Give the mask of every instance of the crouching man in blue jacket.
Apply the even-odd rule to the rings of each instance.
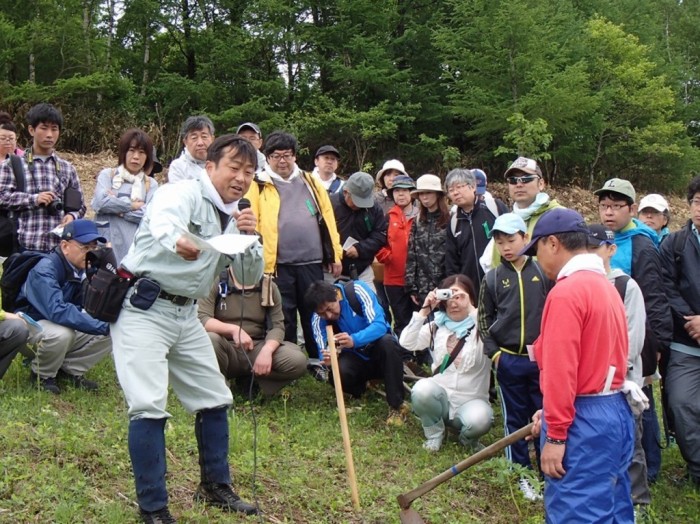
[[[31,381],[45,391],[59,395],[60,389],[57,378],[78,388],[91,391],[97,390],[99,386],[95,382],[85,379],[83,375],[111,351],[111,339],[109,335],[109,324],[92,317],[82,309],[82,282],[85,277],[86,253],[99,247],[97,242],[107,242],[98,233],[95,223],[89,220],[79,219],[68,223],[63,230],[60,244],[31,269],[18,296],[17,311],[26,313],[41,324],[43,331],[43,340],[32,363]]]
[[[332,284],[322,281],[315,281],[305,293],[305,299],[310,310],[314,311],[311,321],[314,339],[322,352],[324,363],[329,366],[330,360],[326,335],[326,325],[332,325],[335,336],[335,344],[340,353],[338,360],[343,390],[357,398],[363,394],[369,380],[380,379],[384,380],[389,413],[386,425],[402,426],[409,409],[403,402],[403,365],[400,348],[375,294],[365,282],[357,281]]]

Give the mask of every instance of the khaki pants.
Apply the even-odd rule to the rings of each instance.
[[[38,320],[43,329],[43,340],[38,349],[32,364],[33,372],[43,378],[55,377],[59,369],[72,375],[81,376],[112,351],[112,339],[108,336],[87,334],[46,320]]]
[[[272,361],[272,368],[270,374],[265,376],[255,376],[257,381],[264,395],[272,396],[285,386],[301,376],[306,372],[307,362],[307,357],[297,345],[289,342],[283,342],[273,354]],[[233,343],[220,335],[213,333],[208,333],[214,347],[220,370],[228,380],[244,376],[250,376],[252,370],[251,363],[254,363],[264,344],[263,340],[255,341],[254,350],[247,352],[242,349],[235,347]]]

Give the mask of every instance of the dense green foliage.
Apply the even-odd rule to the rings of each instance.
[[[187,115],[203,111],[213,117],[221,133],[248,119],[259,123],[266,134],[280,128],[296,133],[305,149],[301,164],[310,164],[310,154],[321,144],[331,142],[344,152],[343,171],[374,170],[388,157],[401,157],[412,172],[443,171],[456,163],[499,173],[517,153],[539,158],[553,182],[596,184],[611,176],[626,176],[638,185],[666,190],[683,186],[700,162],[698,88],[700,3],[672,0],[579,1],[575,0],[424,0],[379,2],[368,0],[81,0],[0,0],[0,109],[9,110],[20,124],[29,105],[47,99],[62,108],[68,120],[61,147],[88,153],[112,146],[122,129],[139,124],[152,134],[167,160],[178,151],[177,126]]]

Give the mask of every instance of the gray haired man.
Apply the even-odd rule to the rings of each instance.
[[[182,126],[180,135],[184,148],[181,155],[171,163],[168,174],[168,182],[176,182],[182,180],[195,179],[204,173],[204,166],[206,161],[208,148],[214,140],[215,129],[211,119],[202,115],[188,117]]]

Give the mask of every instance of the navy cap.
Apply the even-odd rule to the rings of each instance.
[[[85,219],[78,219],[70,222],[64,227],[61,237],[64,240],[74,240],[82,244],[87,244],[95,241],[99,241],[103,243],[107,242],[106,238],[99,235],[95,222]]]
[[[605,244],[611,245],[615,244],[615,235],[613,231],[607,227],[601,224],[594,224],[589,226],[589,230],[588,245],[595,247],[599,247]]]
[[[580,232],[590,236],[590,231],[581,215],[577,212],[571,209],[563,208],[556,208],[544,213],[537,221],[532,234],[532,239],[528,245],[519,253],[520,255],[537,256],[537,242],[542,238],[561,233]]]
[[[482,195],[486,192],[487,184],[487,177],[484,171],[480,169],[472,169],[472,173],[474,174],[476,181],[476,191],[475,191],[477,195]]]

